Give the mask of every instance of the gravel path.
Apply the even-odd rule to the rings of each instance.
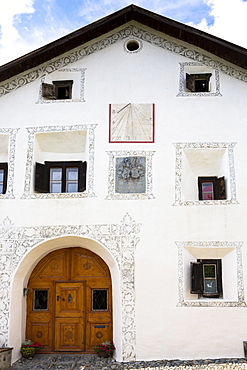
[[[69,355],[63,354],[61,355],[37,355],[31,360],[25,359],[21,359],[14,363],[8,370],[67,370],[145,370],[201,370],[247,370],[247,359],[234,359],[202,360],[196,360],[186,361],[174,360],[170,361],[166,360],[154,361],[142,361],[123,363],[116,362],[113,358],[101,358],[96,355],[81,355],[77,354]]]

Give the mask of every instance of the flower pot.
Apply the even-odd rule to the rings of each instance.
[[[35,353],[35,349],[30,347],[28,348],[21,348],[21,351],[22,357],[26,358],[31,359],[34,357]]]
[[[110,354],[104,351],[99,351],[98,354],[99,357],[105,357],[106,358],[110,356]]]

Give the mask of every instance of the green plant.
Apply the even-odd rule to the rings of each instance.
[[[102,343],[98,345],[96,345],[94,346],[94,350],[97,354],[98,353],[102,351],[108,354],[109,355],[113,354],[113,353],[115,349],[115,347],[112,341],[107,341]]]

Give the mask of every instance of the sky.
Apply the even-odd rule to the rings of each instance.
[[[133,3],[134,4],[180,22],[202,30],[213,35],[241,46],[247,48],[247,0],[139,0],[134,2],[126,0],[0,0],[0,66],[53,41],[90,23],[114,12]]]

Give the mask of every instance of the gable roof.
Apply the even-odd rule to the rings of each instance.
[[[0,82],[4,81],[16,75],[33,68],[90,41],[119,27],[131,21],[135,21],[148,27],[177,39],[183,41],[200,48],[242,68],[247,69],[247,49],[241,47],[209,34],[194,28],[173,20],[134,5],[129,6],[77,30],[65,36],[38,49],[12,61],[0,67]]]

